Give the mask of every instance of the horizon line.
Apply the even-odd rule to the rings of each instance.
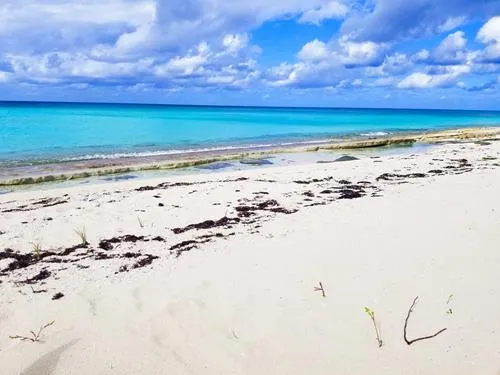
[[[403,110],[428,111],[443,111],[466,112],[500,112],[500,110],[490,109],[462,109],[440,108],[426,108],[388,107],[338,107],[316,106],[284,106],[262,105],[231,105],[209,104],[183,104],[161,103],[126,102],[106,102],[60,101],[14,100],[0,100],[0,105],[5,104],[60,104],[95,105],[103,105],[117,106],[121,105],[132,106],[176,107],[211,108],[225,108],[258,109],[262,108],[273,109],[301,109],[324,110]]]

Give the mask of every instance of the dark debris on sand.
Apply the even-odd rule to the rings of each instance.
[[[165,246],[167,254],[172,254],[177,257],[208,242],[232,236],[235,232],[228,234],[223,229],[229,229],[235,226],[251,226],[250,232],[261,226],[262,222],[274,216],[265,213],[275,213],[292,214],[298,212],[297,207],[308,207],[325,205],[338,200],[356,199],[364,197],[380,197],[384,183],[404,183],[410,180],[444,175],[464,173],[472,170],[472,164],[466,159],[455,159],[443,160],[439,159],[440,163],[426,173],[383,173],[370,182],[366,180],[355,182],[330,176],[292,181],[297,185],[309,185],[301,187],[296,191],[285,193],[283,197],[288,198],[292,197],[297,198],[293,208],[285,208],[275,199],[266,199],[269,192],[257,191],[246,197],[241,197],[235,207],[236,217],[226,216],[216,220],[207,220],[181,227],[173,228],[172,232],[177,235],[187,233],[185,238],[179,238],[179,242]],[[135,244],[139,247],[141,243],[153,241],[167,243],[166,237],[151,237],[140,235],[129,234],[100,240],[96,248],[82,244],[55,251],[44,251],[39,254],[31,253],[23,254],[10,249],[0,250],[0,261],[8,258],[7,266],[0,270],[0,278],[14,274],[18,280],[17,284],[35,285],[55,277],[59,269],[49,267],[54,264],[63,263],[75,264],[76,269],[87,270],[92,266],[79,261],[105,261],[114,259],[122,262],[117,273],[150,266],[159,256],[138,251],[112,252],[122,243]],[[213,182],[226,183],[242,182],[249,179],[245,177],[215,181],[163,183],[155,186],[142,186],[135,191],[150,191],[161,189],[199,185]],[[46,198],[3,211],[4,212],[26,211],[68,203],[68,197]],[[256,179],[253,182],[277,182],[276,180]],[[36,272],[22,271],[36,265]],[[202,235],[194,234],[200,230],[209,230]],[[223,230],[215,233],[210,232],[214,229]],[[156,194],[154,198],[161,199],[160,195]],[[6,234],[0,230],[0,235]],[[228,208],[232,207],[229,201]],[[162,207],[163,203],[157,205]]]
[[[98,247],[101,249],[108,251],[113,249],[115,244],[125,243],[148,242],[150,241],[165,242],[165,238],[158,236],[150,239],[144,236],[139,236],[133,235],[127,234],[129,235],[125,235],[118,237],[114,237],[110,239],[104,239],[100,241]]]
[[[293,209],[287,209],[281,206],[275,199],[270,199],[265,201],[253,204],[254,205],[243,205],[235,207],[239,217],[249,217],[255,215],[257,211],[265,211],[277,213],[290,214],[296,213],[299,210]]]
[[[211,241],[215,238],[227,238],[236,234],[233,232],[225,235],[219,232],[220,233],[210,234],[199,236],[192,240],[186,240],[178,243],[170,247],[170,251],[175,253],[176,257],[180,257],[183,253],[189,251],[193,249],[198,248],[198,245],[206,243]]]
[[[148,191],[152,191],[160,189],[167,189],[175,187],[180,187],[200,185],[206,184],[212,181],[200,181],[198,182],[179,182],[171,183],[169,182],[161,183],[155,186],[144,186],[134,190],[140,192]],[[234,179],[229,179],[214,181],[217,182],[222,183],[239,182],[248,180],[247,176]]]
[[[189,225],[185,227],[181,228],[175,228],[171,230],[176,234],[180,234],[194,229],[200,230],[201,229],[210,229],[218,227],[223,227],[230,228],[231,225],[239,223],[240,219],[236,217],[232,218],[225,216],[223,218],[216,220],[208,220],[198,223]]]
[[[69,200],[66,197],[62,198],[45,198],[34,202],[30,204],[21,205],[15,208],[3,210],[2,213],[8,213],[17,212],[32,211],[43,208],[51,207],[63,204],[68,203]]]

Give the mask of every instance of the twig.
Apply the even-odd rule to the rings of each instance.
[[[140,217],[137,217],[138,222],[141,229],[144,228],[144,224]]]
[[[12,339],[19,339],[22,341],[30,341],[34,343],[40,341],[40,337],[43,331],[50,326],[51,326],[56,322],[54,321],[51,322],[46,324],[40,327],[38,333],[33,332],[35,331],[30,331],[32,337],[22,336],[17,335],[15,336],[8,336]]]
[[[326,295],[322,282],[319,282],[319,287],[314,287],[314,291],[320,291],[322,292],[322,296],[325,297],[326,297]]]
[[[48,291],[45,289],[35,290],[32,286],[31,289],[34,294],[45,293]]]
[[[418,298],[418,295],[414,300],[408,312],[407,316],[405,320],[404,331],[404,339],[408,346],[416,342],[424,340],[433,338],[437,336],[447,330],[447,328],[444,328],[434,334],[429,336],[421,337],[412,340],[408,340],[407,335],[407,328],[409,319],[412,312],[417,302]]]

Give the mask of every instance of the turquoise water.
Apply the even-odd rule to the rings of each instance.
[[[11,103],[0,103],[0,166],[25,165],[73,160],[108,159],[126,156],[142,156],[189,152],[204,149],[218,149],[265,145],[307,142],[354,135],[362,136],[420,130],[433,130],[463,127],[500,125],[500,112],[490,111],[397,110],[375,109],[330,109],[274,108],[208,107],[100,104]]]

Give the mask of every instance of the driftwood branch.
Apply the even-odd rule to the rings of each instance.
[[[22,341],[30,341],[34,343],[40,341],[40,338],[43,331],[47,328],[51,326],[56,322],[54,321],[51,322],[46,324],[40,327],[38,332],[36,334],[34,331],[30,331],[32,337],[15,335],[17,336],[8,336],[12,339],[18,339]]]
[[[418,295],[413,301],[413,302],[409,310],[405,321],[404,330],[404,339],[407,345],[411,345],[416,342],[428,339],[434,338],[440,334],[447,330],[447,328],[444,328],[434,334],[429,336],[421,337],[411,340],[410,341],[407,337],[407,328],[409,320],[409,319],[418,300]]]

